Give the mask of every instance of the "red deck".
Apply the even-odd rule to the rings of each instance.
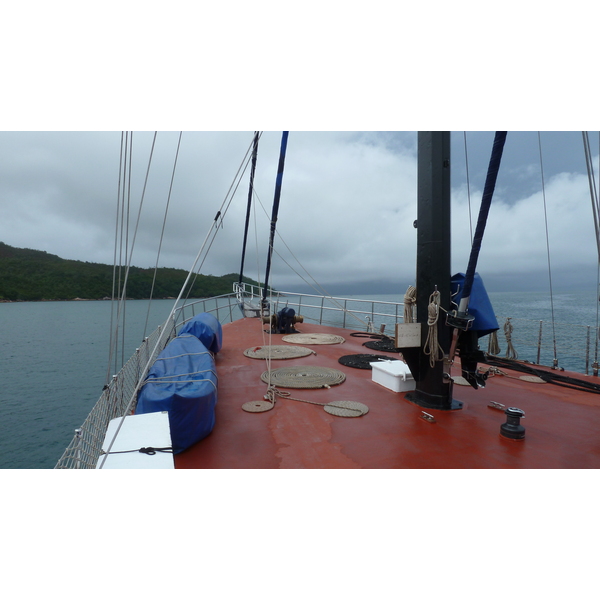
[[[292,397],[323,403],[339,400],[352,400],[367,404],[370,412],[358,418],[344,418],[327,414],[322,407],[283,398],[279,398],[273,410],[262,413],[247,413],[240,408],[245,402],[262,399],[267,387],[259,378],[266,369],[265,361],[244,357],[243,350],[270,343],[282,345],[281,335],[263,335],[264,326],[256,319],[243,319],[223,326],[223,348],[216,358],[219,385],[215,428],[208,437],[174,457],[177,468],[501,468],[600,468],[600,395],[564,388],[551,384],[537,384],[503,376],[489,377],[486,388],[478,390],[458,385],[454,385],[454,398],[464,402],[463,410],[454,411],[427,410],[437,421],[431,424],[420,417],[423,409],[405,399],[403,393],[396,393],[372,381],[372,372],[338,364],[339,357],[349,354],[390,354],[367,349],[362,345],[366,339],[351,337],[352,330],[306,324],[296,326],[303,333],[321,332],[344,336],[344,344],[309,346],[318,354],[296,359],[272,361],[272,369],[299,364],[335,368],[345,373],[346,381],[329,389],[309,390],[285,389]],[[527,432],[523,441],[512,441],[500,436],[500,426],[507,420],[504,412],[487,407],[491,401],[523,409],[526,417],[521,421]]]

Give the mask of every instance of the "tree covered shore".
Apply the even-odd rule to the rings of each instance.
[[[111,298],[113,293],[113,266],[109,265],[64,259],[46,252],[37,250],[15,248],[0,242],[0,301],[97,300]],[[201,298],[231,293],[233,282],[238,281],[239,275],[233,273],[221,276],[199,275],[195,279],[188,297]],[[170,298],[177,297],[187,276],[187,271],[180,269],[161,268],[157,270],[153,298]],[[153,268],[130,267],[127,284],[126,297],[133,299],[144,299],[150,297],[154,272]],[[122,267],[120,276],[123,281],[126,271]],[[257,284],[245,277],[244,281]],[[117,282],[120,275],[117,270]]]

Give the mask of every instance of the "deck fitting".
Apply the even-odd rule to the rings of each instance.
[[[505,410],[505,414],[507,415],[507,419],[506,423],[502,424],[500,428],[500,434],[504,437],[515,440],[522,440],[525,436],[525,428],[520,423],[520,419],[525,417],[524,411],[518,408],[510,407]]]

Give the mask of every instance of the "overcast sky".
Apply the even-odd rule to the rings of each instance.
[[[415,278],[416,212],[416,132],[300,132],[290,131],[277,231],[301,264],[316,281],[333,293],[402,293]],[[64,258],[113,264],[121,132],[3,132],[0,136],[0,240],[13,246],[44,250]],[[548,266],[538,132],[509,132],[478,268],[490,291],[526,285],[548,286]],[[183,132],[159,265],[189,270],[253,138],[251,132]],[[581,132],[541,132],[541,144],[553,282],[556,286],[595,285],[597,256]],[[474,229],[494,132],[466,132],[470,190],[465,177],[465,133],[452,133],[452,271],[465,271],[470,247],[469,196]],[[145,268],[155,265],[179,132],[158,132],[132,263]],[[265,132],[260,140],[255,187],[264,209],[256,203],[256,229],[251,227],[246,273],[256,279],[263,279],[269,223],[281,136],[280,132]],[[247,171],[201,272],[218,275],[239,271],[248,182]],[[134,158],[131,191],[130,242],[139,207],[153,136],[151,132],[133,133]],[[280,289],[296,288],[301,281],[277,255],[274,259],[271,283]],[[302,269],[278,237],[274,249],[297,270]],[[596,169],[598,161],[598,134],[590,134]]]
[[[468,2],[450,6],[403,6],[401,15],[390,11],[389,3],[371,3],[368,11],[340,11],[337,3],[310,3],[301,10],[259,2],[250,6],[210,5],[192,18],[185,3],[171,3],[168,10],[140,12],[137,4],[108,2],[100,12],[60,2],[51,7],[16,4],[6,8],[7,27],[0,42],[5,55],[0,118],[0,240],[13,246],[40,249],[67,258],[113,264],[121,129],[134,129],[134,162],[131,191],[131,224],[135,224],[154,128],[159,131],[132,264],[151,268],[155,263],[179,130],[184,130],[159,265],[189,269],[252,138],[251,128],[267,129],[260,142],[255,190],[270,214],[282,127],[290,130],[278,230],[311,276],[334,293],[403,292],[415,279],[416,134],[408,129],[452,129],[453,271],[465,271],[470,242],[463,129],[467,129],[471,211],[475,222],[493,139],[492,129],[598,129],[595,94],[585,93],[596,39],[593,19],[575,22],[577,12],[547,11],[540,29],[536,10],[519,5],[519,19],[512,10],[476,7],[482,27],[472,27]],[[478,268],[489,289],[509,289],[520,286],[548,287],[548,265],[537,132],[509,133]],[[541,136],[552,270],[555,286],[595,286],[597,254],[580,131],[543,132]],[[202,271],[217,275],[238,271],[248,180],[247,172]],[[251,243],[246,272],[250,277],[264,279],[268,221],[258,207],[258,252]],[[296,286],[297,279],[276,256],[271,283],[278,288]],[[274,248],[298,268],[279,238]],[[400,130],[392,133],[356,133],[349,130]],[[598,135],[591,140],[597,170]],[[559,43],[548,31],[561,31]]]

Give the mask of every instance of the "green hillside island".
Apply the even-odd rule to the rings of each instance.
[[[0,242],[0,302],[16,301],[69,300],[83,299],[90,300],[106,299],[112,297],[113,277],[113,266],[101,264],[64,259],[43,251],[15,248]],[[240,276],[234,273],[221,276],[197,275],[189,296],[193,298],[202,298],[231,293],[233,284]],[[177,297],[187,276],[187,270],[160,267],[157,272],[153,298],[170,298]],[[133,299],[141,299],[150,298],[154,269],[131,267],[128,279],[126,297]],[[250,279],[244,277],[244,281],[255,285],[259,285]]]

